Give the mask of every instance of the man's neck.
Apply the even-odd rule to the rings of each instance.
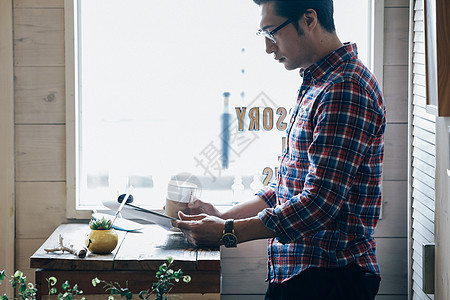
[[[315,61],[316,62],[327,56],[331,53],[343,46],[343,44],[335,33],[327,33],[322,35],[320,39],[317,40],[316,48],[317,50],[316,54]]]

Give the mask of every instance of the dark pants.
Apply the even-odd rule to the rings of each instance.
[[[285,282],[280,284],[270,283],[266,293],[265,300],[333,300],[373,300],[378,292],[380,281],[379,277],[370,273],[366,273],[366,270],[354,264],[350,264],[342,268],[310,268]]]

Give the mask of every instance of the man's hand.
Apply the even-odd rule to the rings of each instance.
[[[192,244],[197,246],[201,246],[218,247],[221,243],[221,239],[223,231],[225,224],[225,220],[218,217],[204,214],[194,215],[186,215],[179,211],[179,216],[180,220],[173,221],[173,226],[180,228],[184,234],[188,242]]]
[[[194,199],[187,205],[190,209],[190,215],[206,214],[211,216],[215,216],[220,218],[223,219],[222,214],[222,213],[217,210],[211,203],[202,201],[196,197],[194,197]]]

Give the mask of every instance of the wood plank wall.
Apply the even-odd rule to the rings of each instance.
[[[415,0],[413,10],[413,43],[412,47],[413,51],[412,80],[412,108],[413,112],[412,121],[412,160],[411,173],[412,177],[411,222],[412,227],[411,232],[412,237],[411,262],[411,289],[412,299],[433,299],[433,295],[426,295],[422,290],[422,244],[434,242],[435,204],[436,142],[435,138],[436,128],[436,117],[426,112],[426,106],[425,48],[424,19],[424,0]]]
[[[66,221],[65,196],[65,123],[64,50],[64,0],[14,0],[14,15],[15,121],[16,201],[16,268],[24,271],[30,281],[34,281],[34,270],[29,269],[29,257],[53,231],[59,224]]]
[[[29,268],[29,257],[60,223],[67,221],[65,210],[65,132],[64,65],[64,0],[14,0],[15,85],[15,114],[16,204],[17,208],[16,227],[16,267],[24,271],[30,280],[34,280],[34,270]],[[378,299],[406,299],[407,288],[406,273],[406,214],[407,116],[408,14],[409,4],[407,0],[385,0],[385,35],[384,90],[388,111],[388,127],[386,135],[386,158],[383,187],[384,196],[383,217],[377,232],[378,252],[384,278]],[[248,258],[240,256],[247,265],[239,269],[244,272],[251,270],[257,274],[258,280],[263,280],[266,275],[265,251],[251,252],[252,244],[240,248],[253,258],[249,264]],[[265,291],[265,283],[259,284],[260,290],[254,291],[255,287],[241,282],[236,286],[222,286],[230,293],[241,293],[245,299],[251,299],[250,293],[256,297]],[[232,271],[225,270],[224,278],[230,278],[234,275]],[[236,253],[224,253],[225,257],[236,257]],[[239,265],[239,261],[235,261],[235,265]],[[234,299],[239,299],[230,295]]]
[[[1,206],[0,213],[0,270],[4,270],[9,274],[13,274],[15,265],[14,259],[15,253],[14,249],[15,237],[15,220],[14,169],[14,87],[13,44],[12,40],[13,26],[13,17],[12,13],[13,9],[11,0],[0,0],[0,106],[0,202]],[[12,287],[3,283],[0,287],[0,296],[7,292],[10,296],[13,290]]]
[[[385,138],[385,157],[383,169],[383,215],[375,235],[377,243],[377,253],[383,278],[381,284],[378,299],[407,299],[407,161],[408,129],[408,72],[409,0],[385,0],[384,22],[384,86],[383,90],[386,103],[388,121]]]

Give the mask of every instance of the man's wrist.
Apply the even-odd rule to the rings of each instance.
[[[234,225],[235,233],[239,242],[240,243],[253,240],[269,238],[276,237],[276,233],[271,230],[265,226],[257,216],[253,217],[234,221]]]
[[[238,242],[237,236],[236,236],[234,228],[234,221],[233,219],[229,219],[225,221],[225,223],[221,240],[221,242],[224,246],[228,248],[232,247],[236,247]]]

